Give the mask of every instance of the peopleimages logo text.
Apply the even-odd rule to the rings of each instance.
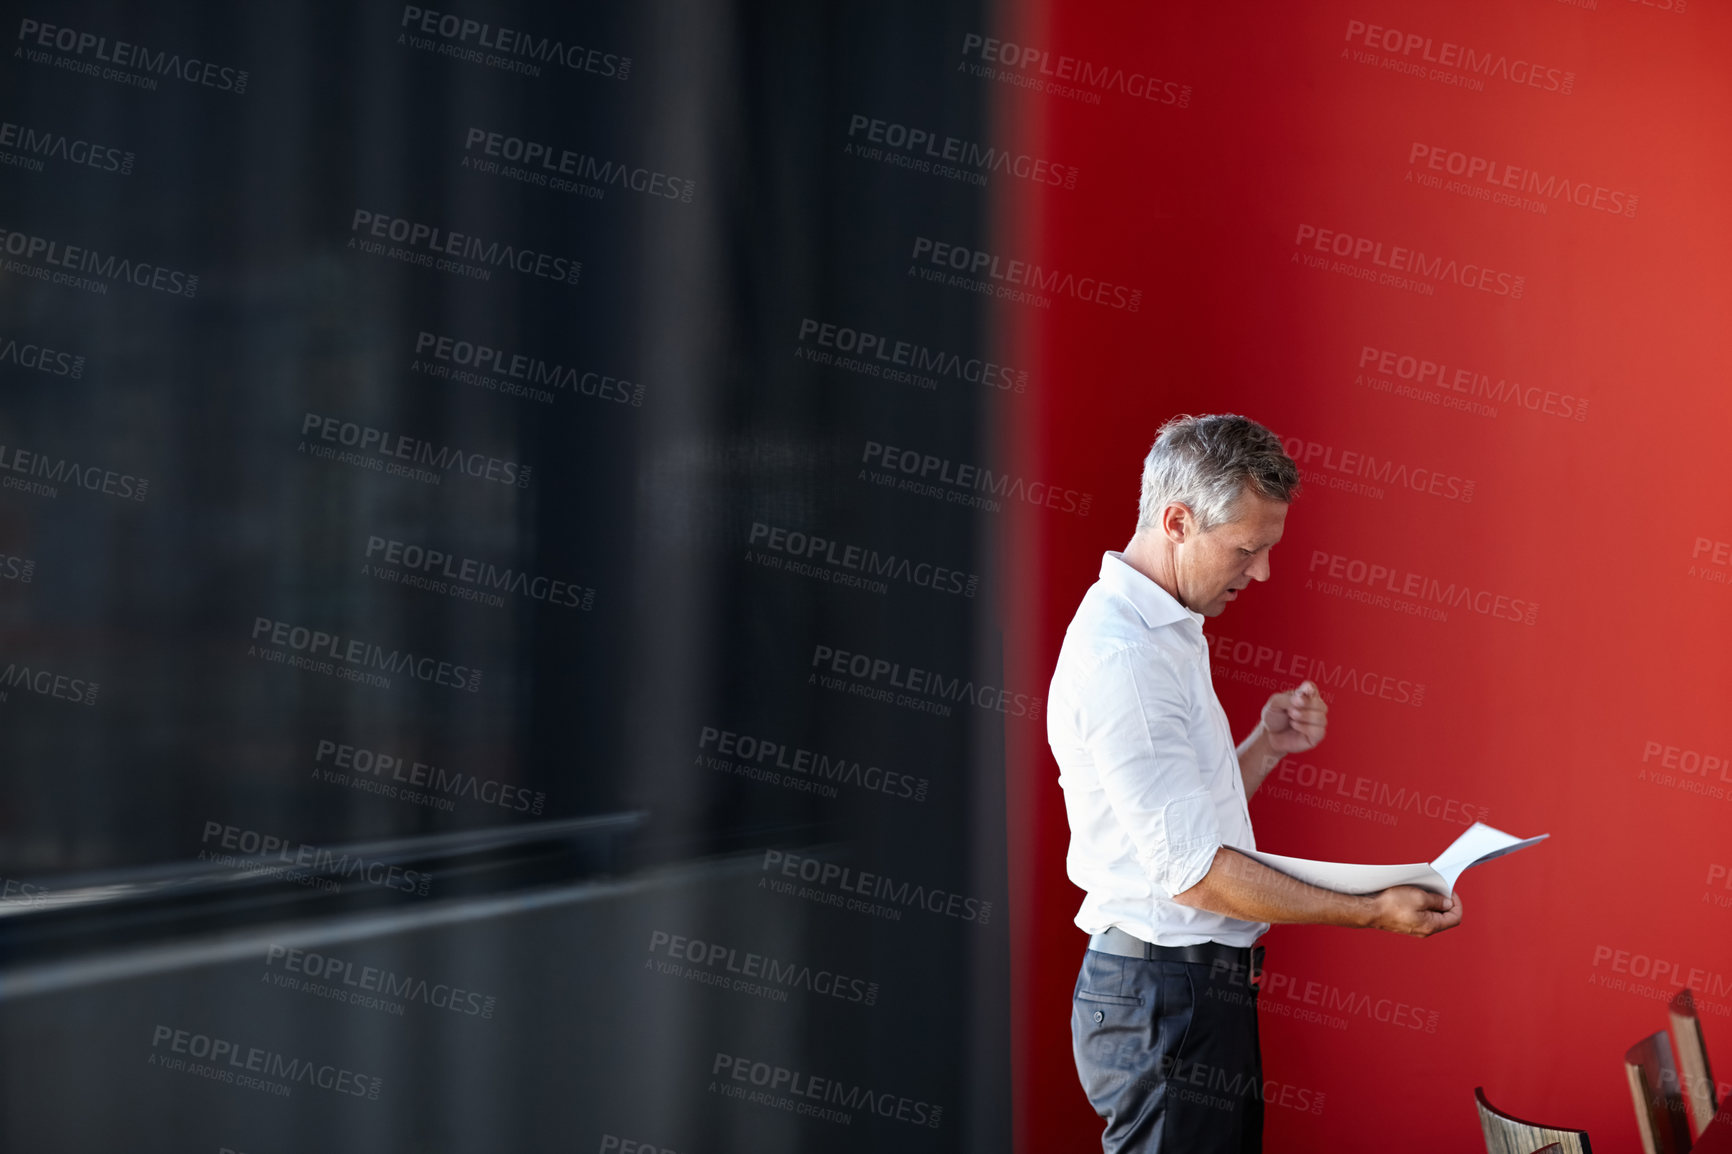
[[[148,479],[93,464],[85,465],[69,458],[53,456],[15,445],[0,444],[0,487],[21,489],[52,497],[58,495],[54,485],[70,485],[126,500],[144,501],[149,491]],[[6,474],[12,473],[25,477],[41,478],[39,482],[18,480]]]
[[[471,692],[479,692],[482,670],[427,656],[418,656],[409,650],[387,649],[375,643],[260,616],[255,618],[251,636],[256,648],[270,647],[316,660],[323,659],[359,669],[376,669],[388,674],[405,674],[423,682]]]
[[[749,1099],[796,1113],[851,1124],[851,1115],[839,1111],[862,1111],[884,1118],[936,1129],[942,1124],[943,1106],[853,1083],[806,1073],[748,1057],[716,1052],[711,1074],[727,1091],[728,1079],[762,1088],[766,1097]],[[824,1109],[811,1105],[818,1101],[839,1109]]]
[[[559,607],[587,610],[593,606],[595,590],[576,583],[509,567],[500,567],[492,563],[391,538],[369,535],[364,554],[369,565],[386,564],[489,591],[512,594]]]
[[[1417,60],[1476,76],[1566,95],[1572,92],[1576,73],[1518,58],[1513,60],[1504,54],[1481,50],[1447,41],[1437,42],[1428,36],[1351,19],[1346,24],[1345,41],[1412,60],[1417,53]]]
[[[604,187],[610,185],[656,198],[692,203],[696,182],[640,166],[632,166],[551,144],[473,126],[466,132],[464,146],[467,161],[472,153],[520,165],[542,177],[566,177]]]
[[[808,563],[866,576],[904,582],[938,592],[973,598],[977,592],[980,580],[978,575],[946,566],[895,554],[883,554],[874,549],[761,522],[753,522],[747,544]]]
[[[816,644],[810,664],[809,683],[844,690],[860,696],[897,703],[900,697],[920,695],[912,701],[949,710],[939,703],[964,703],[985,710],[1038,721],[1043,704],[1043,698],[973,681],[973,677],[953,676],[867,654]],[[841,678],[852,678],[851,684]]]
[[[30,341],[22,341],[0,334],[0,364],[9,364],[50,375],[81,379],[85,365],[85,356],[58,350]]]
[[[1316,580],[1330,580],[1406,598],[1434,607],[1466,609],[1482,616],[1534,626],[1537,619],[1537,603],[1464,582],[1449,582],[1397,566],[1359,559],[1313,548],[1308,568],[1307,588]]]
[[[154,51],[144,46],[75,29],[24,17],[20,22],[17,40],[25,46],[57,51],[156,76],[171,77],[192,84],[240,94],[245,94],[249,75],[247,71],[167,51]]]
[[[497,391],[528,395],[537,400],[552,401],[556,389],[602,401],[641,407],[645,396],[645,385],[606,373],[543,360],[539,357],[460,338],[420,330],[415,338],[413,369],[470,383],[485,381]]]
[[[0,123],[0,148],[13,151],[20,156],[35,159],[57,160],[102,171],[130,175],[135,161],[134,154],[118,147],[105,145],[46,129],[6,121]],[[40,170],[40,164],[36,164],[33,170]]]
[[[1465,398],[1482,398],[1486,401],[1512,405],[1564,419],[1585,421],[1589,404],[1588,399],[1571,394],[1524,384],[1506,377],[1493,378],[1490,374],[1449,364],[1443,360],[1364,344],[1360,352],[1358,367],[1435,392],[1460,394]]]
[[[1093,495],[1042,482],[1030,482],[1019,476],[917,450],[869,440],[864,443],[861,460],[863,465],[884,469],[887,473],[862,474],[880,484],[900,480],[903,489],[961,504],[998,510],[998,498],[1088,516]]]
[[[744,979],[755,979],[785,990],[800,990],[848,1002],[870,1006],[877,1002],[878,983],[797,962],[780,960],[774,956],[745,951],[725,943],[654,930],[651,935],[648,949],[651,954],[662,953],[675,962],[686,962],[713,972],[738,975]]]
[[[400,29],[447,41],[452,51],[443,53],[480,63],[492,63],[501,58],[521,66],[515,70],[539,76],[539,64],[556,64],[569,70],[624,81],[629,78],[632,62],[629,57],[481,21],[451,13],[405,4],[400,21]],[[482,50],[498,54],[494,57],[482,57]]]
[[[1635,217],[1639,198],[1635,194],[1555,174],[1542,174],[1539,170],[1450,149],[1444,146],[1413,142],[1409,150],[1410,180],[1413,169],[1418,168],[1457,177],[1498,190],[1510,190],[1555,202],[1561,200],[1575,206],[1631,218]]]
[[[792,852],[767,849],[761,865],[762,871],[868,899],[985,925],[989,923],[993,906],[992,901],[904,880],[899,882],[887,876]]]
[[[422,896],[427,895],[432,877],[429,873],[312,844],[295,842],[277,835],[209,820],[204,825],[200,843],[208,848],[201,849],[198,859],[251,868],[265,866],[290,866],[317,874],[352,879],[358,877],[370,884]],[[214,838],[220,850],[232,851],[226,854],[209,847]]]
[[[1071,189],[1076,187],[1079,169],[1042,158],[939,133],[935,130],[893,122],[858,113],[850,117],[848,136],[852,142],[861,139],[934,162],[944,162],[987,173],[1013,176],[1036,183]]]
[[[1322,478],[1326,484],[1333,484],[1333,474],[1401,488],[1449,500],[1471,503],[1476,489],[1475,481],[1436,469],[1414,466],[1367,452],[1342,449],[1335,446],[1298,437],[1282,437],[1283,450],[1304,470],[1315,468],[1327,471]]]
[[[826,782],[850,785],[894,797],[924,801],[928,792],[930,781],[837,754],[811,750],[786,742],[707,725],[701,727],[697,745],[701,757],[710,751],[735,763],[761,769],[767,768]]]
[[[1019,73],[1032,74],[1030,78],[1049,78],[1044,83],[1055,87],[1060,95],[1072,95],[1072,87],[1099,92],[1117,92],[1125,96],[1180,108],[1188,107],[1192,94],[1191,85],[1159,78],[1147,72],[1095,63],[1075,57],[969,32],[964,35],[962,53],[964,58],[972,57],[993,68],[1014,70]],[[1088,103],[1100,103],[1098,94]]]
[[[0,672],[0,686],[7,690],[23,690],[41,696],[92,706],[97,704],[100,686],[96,681],[14,661],[7,664]],[[0,700],[5,700],[5,693],[0,691]]]
[[[412,262],[437,267],[436,257],[455,258],[497,268],[509,268],[521,274],[569,284],[577,284],[583,267],[580,261],[449,230],[438,226],[357,208],[352,215],[351,230],[355,238],[370,238],[402,245],[426,259]]]
[[[267,949],[265,965],[270,968],[281,962],[280,970],[331,983],[339,983],[363,992],[380,994],[468,1016],[492,1019],[497,998],[444,983],[430,983],[427,979],[398,974],[383,967],[358,965],[353,961],[273,943]]]
[[[305,412],[300,432],[315,443],[322,441],[357,449],[396,462],[405,462],[441,471],[436,476],[448,474],[454,470],[471,477],[510,487],[528,488],[532,474],[531,466],[446,444],[441,444],[324,414]]]
[[[1479,263],[1464,263],[1440,256],[1429,256],[1422,251],[1365,237],[1303,223],[1298,226],[1294,244],[1299,250],[1307,248],[1357,262],[1368,261],[1373,265],[1430,281],[1450,283],[1512,299],[1522,299],[1525,289],[1525,276],[1500,271]]]
[[[1332,660],[1317,655],[1300,653],[1289,654],[1284,649],[1215,635],[1210,648],[1212,660],[1237,666],[1236,670],[1225,671],[1229,677],[1235,671],[1259,676],[1265,668],[1269,671],[1267,687],[1284,690],[1299,681],[1310,680],[1316,683],[1326,700],[1331,700],[1331,691],[1344,691],[1417,707],[1423,706],[1427,687],[1425,683]]]
[[[280,1052],[156,1023],[153,1030],[151,1064],[167,1065],[173,1060],[159,1057],[158,1050],[173,1055],[185,1055],[210,1064],[207,1069],[193,1071],[221,1082],[235,1083],[250,1073],[289,1084],[299,1083],[332,1092],[377,1100],[382,1086],[382,1078],[357,1073],[344,1067],[297,1058]]]
[[[1053,294],[1132,313],[1139,312],[1143,290],[1120,285],[1090,276],[1082,276],[1018,259],[1006,258],[994,253],[917,236],[913,243],[911,257],[917,267],[923,264],[939,270],[949,270],[973,281],[959,286],[1014,301],[1036,303],[1042,294]]]
[[[461,771],[448,771],[436,765],[400,755],[321,738],[316,742],[314,763],[321,768],[333,768],[350,777],[400,783],[406,787],[419,787],[454,798],[463,798],[500,808],[540,815],[545,805],[545,794],[518,785],[481,777]]]
[[[70,270],[108,282],[123,283],[167,294],[191,298],[196,296],[199,279],[197,275],[146,261],[138,261],[112,253],[104,254],[94,249],[10,229],[0,228],[0,251],[23,262]]]
[[[800,345],[815,345],[835,353],[850,355],[872,365],[872,374],[897,379],[909,375],[910,382],[933,388],[942,380],[983,385],[1000,391],[1022,393],[1027,389],[1028,369],[1017,369],[978,357],[962,355],[880,333],[803,316],[798,331]],[[881,366],[911,370],[905,374],[892,374],[881,370]],[[817,351],[808,349],[808,356],[816,359]]]

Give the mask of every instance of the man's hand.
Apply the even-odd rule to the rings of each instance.
[[[1322,742],[1327,726],[1327,704],[1315,685],[1306,680],[1294,691],[1271,695],[1262,712],[1262,723],[1272,749],[1282,755],[1307,751]]]
[[[1388,888],[1373,895],[1374,911],[1371,928],[1423,938],[1458,925],[1462,919],[1462,904],[1459,896],[1447,898],[1415,886],[1402,885]]]

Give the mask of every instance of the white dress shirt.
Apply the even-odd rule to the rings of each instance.
[[[1142,940],[1161,945],[1184,945],[1210,941],[1249,947],[1269,926],[1179,905],[1170,899],[1201,880],[1221,845],[1256,849],[1229,722],[1213,690],[1202,615],[1190,610],[1114,552],[1104,554],[1099,579],[1086,593],[1064,638],[1049,695],[1048,739],[1058,764],[1072,836],[1066,865],[1070,879],[1087,892],[1075,923],[1091,934],[1114,925]]]

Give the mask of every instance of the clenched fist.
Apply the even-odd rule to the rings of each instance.
[[[1293,691],[1271,695],[1262,712],[1262,722],[1273,749],[1282,754],[1303,752],[1315,747],[1323,739],[1327,725],[1327,705],[1317,687],[1311,681],[1305,681]]]

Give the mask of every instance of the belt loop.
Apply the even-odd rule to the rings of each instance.
[[[1260,988],[1260,983],[1263,971],[1263,964],[1265,953],[1265,948],[1259,945],[1252,948],[1250,952],[1250,982],[1253,987]]]

